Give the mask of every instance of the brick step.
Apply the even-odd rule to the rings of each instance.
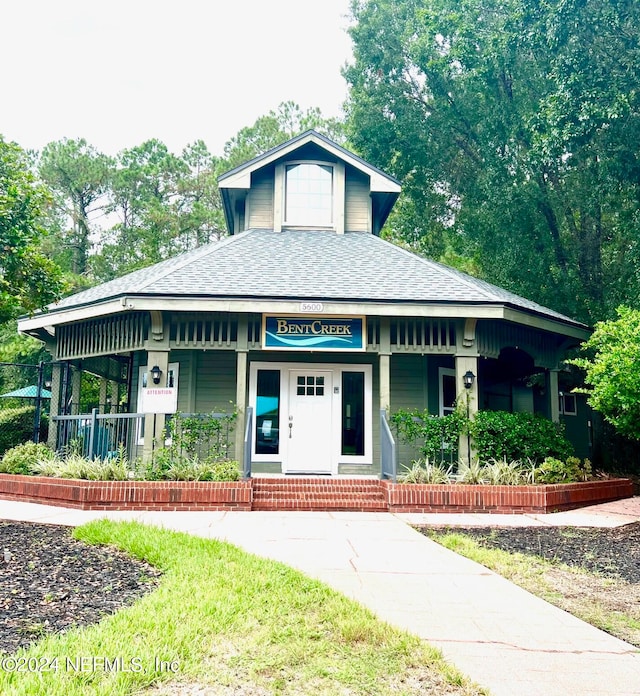
[[[261,478],[253,479],[253,498],[252,509],[261,510],[364,511],[388,511],[385,492],[378,480],[348,479],[320,479],[309,477],[301,477],[296,479],[270,478]]]
[[[253,490],[271,490],[275,489],[284,490],[324,490],[364,492],[365,491],[380,491],[381,487],[379,481],[371,482],[337,482],[323,481],[314,482],[296,481],[277,481],[273,483],[265,483],[259,480],[253,479]]]
[[[388,512],[387,502],[375,500],[339,499],[321,501],[305,500],[297,498],[287,498],[275,501],[271,500],[253,500],[252,510],[267,511],[298,510],[311,511],[357,511],[380,512]]]
[[[319,491],[274,489],[267,491],[258,491],[254,490],[253,499],[294,499],[292,498],[307,499],[330,500],[335,498],[354,500],[365,499],[386,501],[384,494],[380,491]]]

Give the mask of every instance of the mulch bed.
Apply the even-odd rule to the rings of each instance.
[[[0,623],[0,653],[11,653],[36,641],[47,634],[61,632],[73,626],[87,625],[131,603],[157,586],[161,572],[153,567],[113,548],[93,546],[72,538],[70,527],[0,520],[0,609],[3,619]]]
[[[462,533],[471,537],[484,546],[541,557],[570,566],[583,568],[606,577],[618,578],[630,583],[640,583],[640,522],[609,529],[565,527],[523,527],[467,528],[454,527],[446,528],[448,532]],[[445,531],[442,527],[430,527],[419,529],[423,534]]]
[[[3,617],[0,627],[0,653],[12,653],[50,633],[57,633],[72,627],[93,623],[127,605],[156,587],[161,573],[151,566],[112,548],[91,546],[72,538],[70,528],[61,526],[0,520],[0,607]],[[468,534],[484,545],[542,557],[634,583],[640,582],[640,522],[612,529],[601,529],[566,527],[464,528],[454,527],[445,530]],[[420,530],[427,535],[445,531],[443,527],[428,527]]]

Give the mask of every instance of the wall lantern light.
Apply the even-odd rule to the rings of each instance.
[[[475,377],[474,373],[470,370],[468,370],[463,376],[463,380],[465,389],[470,389],[473,385],[475,378]]]
[[[150,373],[154,384],[159,384],[162,373],[162,371],[157,364],[151,369]]]

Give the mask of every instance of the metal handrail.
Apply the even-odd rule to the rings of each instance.
[[[252,443],[251,439],[252,433],[252,425],[253,411],[250,407],[246,409],[246,417],[243,452],[243,478],[247,479],[251,477],[251,467]]]
[[[394,439],[386,417],[386,410],[381,408],[380,415],[380,439],[381,461],[381,477],[389,479],[395,483],[397,480],[397,459],[396,444]]]

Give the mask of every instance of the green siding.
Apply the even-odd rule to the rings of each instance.
[[[200,353],[198,363],[194,407],[195,412],[205,413],[213,411],[230,412],[235,408],[236,396],[236,351],[209,351]]]
[[[416,355],[403,355],[393,354],[390,361],[391,403],[391,414],[399,410],[410,409],[417,409],[421,410],[425,409],[428,385],[427,372],[428,359],[424,356]],[[399,465],[407,465],[419,456],[417,449],[398,439],[395,432]]]

